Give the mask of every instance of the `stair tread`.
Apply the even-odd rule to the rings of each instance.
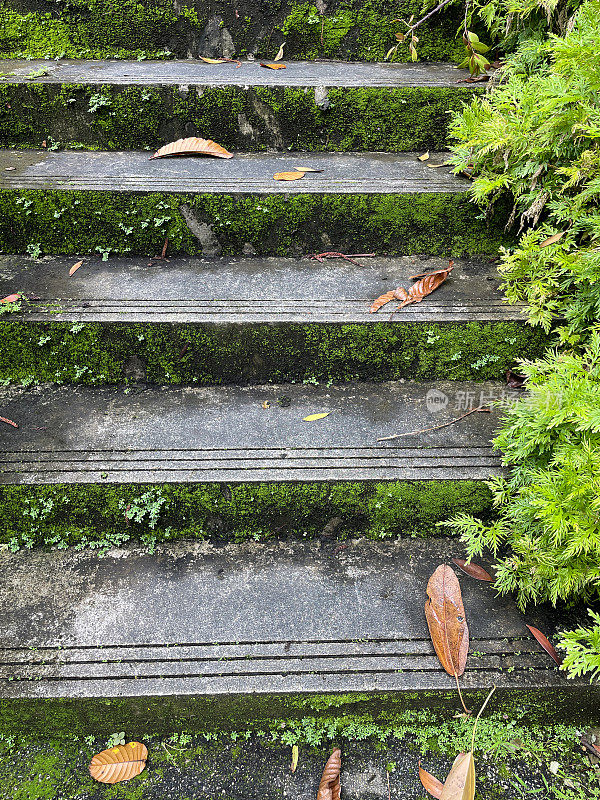
[[[6,60],[2,62],[2,83],[60,83],[217,86],[233,85],[242,86],[375,87],[451,87],[472,89],[472,85],[458,82],[469,74],[449,63],[375,63],[332,61],[284,61],[287,69],[273,70],[260,67],[260,61],[244,61],[239,69],[230,63],[212,65],[196,59],[165,61],[83,60]],[[42,70],[46,73],[33,78],[27,78]]]
[[[209,482],[316,481],[419,479],[486,479],[501,472],[500,459],[490,442],[502,411],[498,408],[490,413],[473,413],[459,423],[419,435],[412,432],[451,421],[469,408],[484,405],[494,399],[510,401],[518,395],[500,384],[447,382],[393,382],[381,384],[357,383],[333,386],[292,384],[243,387],[186,388],[174,387],[118,389],[73,387],[8,388],[0,391],[1,414],[19,424],[19,430],[3,423],[0,427],[0,447],[4,453],[0,474],[1,484],[78,483]],[[303,417],[319,412],[331,412],[324,420],[303,423]],[[388,442],[377,442],[377,438],[402,432],[410,434]],[[444,408],[438,409],[435,399],[439,397]]]
[[[87,258],[81,268],[70,278],[68,272],[79,257],[48,257],[40,261],[18,256],[0,256],[0,296],[7,296],[16,289],[37,299],[26,305],[19,317],[30,321],[216,323],[296,322],[367,323],[391,320],[395,322],[454,322],[523,320],[522,305],[507,305],[498,289],[499,280],[490,259],[455,260],[451,277],[423,303],[406,306],[401,313],[390,314],[398,305],[394,302],[375,315],[368,313],[372,300],[381,294],[400,285],[409,287],[412,283],[410,276],[447,267],[449,261],[434,257],[381,257],[358,259],[362,267],[337,258],[319,262],[308,258],[232,258],[213,260],[190,258],[169,258],[164,261],[149,262],[148,258],[112,258],[106,263],[99,258]]]
[[[0,697],[89,697],[321,691],[452,690],[456,683],[441,669],[430,640],[423,611],[427,581],[436,567],[462,551],[453,539],[377,541],[348,540],[345,549],[336,551],[335,545],[303,542],[268,544],[249,543],[219,548],[206,543],[179,543],[160,547],[151,555],[138,549],[113,550],[100,560],[94,552],[61,551],[2,554],[5,579],[0,586]],[[471,640],[470,655],[461,683],[464,688],[508,687],[512,689],[566,686],[566,678],[529,635],[524,623],[536,624],[550,635],[567,620],[559,614],[534,608],[525,619],[510,599],[498,597],[489,585],[461,575],[460,580]],[[569,623],[578,615],[571,611]]]
[[[278,194],[320,194],[457,193],[466,192],[470,183],[467,179],[454,176],[449,168],[431,169],[426,163],[444,163],[447,158],[447,153],[431,153],[431,162],[420,162],[415,153],[236,153],[234,158],[188,157],[151,160],[149,152],[22,151],[14,150],[0,150],[0,189],[48,189],[129,192],[164,192]],[[292,181],[277,181],[272,178],[275,173],[290,170],[295,166],[323,169],[322,173],[307,173],[303,179]]]

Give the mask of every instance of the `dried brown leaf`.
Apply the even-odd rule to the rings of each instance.
[[[274,174],[273,177],[276,180],[290,181],[297,180],[305,176],[305,171],[287,171],[285,172],[279,172]]]
[[[396,299],[401,301],[407,299],[408,294],[403,287],[397,287],[397,288],[386,293],[374,300],[370,308],[370,313],[375,313],[383,306],[392,300]]]
[[[560,666],[562,661],[555,648],[544,634],[538,628],[526,624],[526,626],[530,632],[550,657]]]
[[[172,142],[159,149],[149,160],[165,157],[183,155],[208,155],[220,158],[229,159],[234,155],[212,140],[208,140],[196,137],[190,137]]]
[[[285,64],[277,63],[271,63],[267,62],[265,63],[261,62],[259,66],[275,70],[280,69],[286,69],[286,65]]]
[[[2,416],[0,416],[0,421],[13,427],[18,429],[19,425],[13,421],[9,419]]]
[[[419,760],[419,777],[423,786],[429,794],[438,800],[440,800],[443,787],[443,783],[421,767],[421,763]]]
[[[442,270],[438,270],[425,276],[411,287],[408,291],[408,296],[403,301],[398,308],[400,309],[407,305],[420,302],[427,296],[440,286],[447,278],[450,273],[454,268],[452,262],[447,269]]]
[[[71,276],[82,266],[83,262],[83,260],[76,262],[70,269],[69,272],[69,276]]]
[[[321,779],[317,795],[317,800],[340,800],[340,783],[341,761],[341,749],[334,749],[325,766]]]
[[[469,643],[469,634],[459,582],[450,565],[440,565],[430,578],[427,587],[428,599],[425,604],[425,613],[434,648],[442,666],[449,675],[459,677],[463,674],[466,665]]]
[[[470,751],[466,753],[460,753],[456,758],[449,774],[445,782],[440,796],[440,800],[474,800],[475,790],[475,774],[473,753]]]
[[[199,58],[204,62],[210,64],[235,63],[237,68],[241,67],[241,61],[236,59],[222,58],[214,59],[201,56]]]
[[[566,229],[565,231],[559,232],[552,235],[539,244],[539,248],[544,248],[559,241],[566,233]]]
[[[508,388],[518,389],[522,389],[526,382],[526,377],[517,373],[510,369],[507,369],[505,373],[506,380]]]
[[[481,581],[493,581],[492,576],[478,564],[471,562],[467,562],[466,560],[458,558],[453,558],[452,562],[462,570],[466,574]]]
[[[89,766],[91,776],[99,782],[113,784],[127,780],[138,775],[144,770],[148,754],[147,746],[138,742],[131,742],[125,745],[121,745],[102,751],[93,757]]]

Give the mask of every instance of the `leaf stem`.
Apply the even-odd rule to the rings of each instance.
[[[459,421],[476,412],[490,412],[490,408],[485,406],[480,406],[470,410],[464,414],[446,423],[440,424],[440,425],[418,430],[389,436],[376,439],[379,442],[386,441],[404,437],[405,436],[415,435],[440,429],[451,425]]]
[[[471,752],[473,752],[476,731],[478,722],[480,717],[482,713],[496,689],[496,685],[493,685],[486,699],[480,709],[475,720],[473,729],[471,747]]]
[[[454,675],[458,692],[461,704],[464,710],[467,715],[471,715],[472,711],[467,708],[463,699],[462,693],[460,687],[457,673],[455,668]]]

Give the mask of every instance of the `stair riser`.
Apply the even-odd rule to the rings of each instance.
[[[0,146],[42,147],[42,143],[112,150],[154,150],[170,141],[191,136],[213,139],[232,151],[252,152],[265,150],[326,151],[379,151],[444,150],[448,143],[447,132],[450,111],[455,111],[472,96],[472,90],[458,88],[329,88],[327,97],[320,93],[315,101],[315,87],[177,87],[49,85],[0,85]],[[316,102],[330,104],[324,111]]]
[[[371,322],[365,311],[365,324],[316,324],[194,325],[6,321],[0,321],[0,334],[3,344],[0,354],[0,381],[14,383],[68,383],[95,385],[140,382],[189,385],[342,382],[350,380],[382,381],[403,379],[500,380],[518,357],[532,358],[542,354],[548,339],[543,333],[517,322],[451,324]]]
[[[21,254],[31,245],[38,245],[42,253],[69,254],[131,254],[156,255],[162,250],[165,237],[169,236],[169,253],[208,256],[253,254],[266,255],[296,255],[332,250],[397,254],[429,253],[435,255],[496,254],[500,245],[508,242],[499,219],[489,225],[477,218],[467,194],[461,193],[377,194],[294,194],[250,195],[149,193],[93,191],[64,191],[36,189],[0,190],[0,252]]]
[[[221,484],[149,484],[21,486],[0,487],[4,523],[0,536],[1,543],[17,542],[22,546],[32,537],[36,545],[65,543],[74,546],[84,541],[103,541],[105,546],[124,541],[124,537],[158,541],[189,538],[240,541],[278,537],[309,538],[323,535],[333,548],[339,537],[354,534],[375,538],[437,535],[436,523],[460,512],[469,512],[488,520],[491,513],[491,494],[483,481],[394,481],[376,482]],[[127,507],[145,509],[139,522],[125,520]],[[152,503],[158,503],[158,512],[154,528],[150,528]]]
[[[235,4],[223,1],[174,3],[170,0],[157,0],[141,3],[129,0],[117,4],[110,0],[61,0],[50,5],[42,0],[4,0],[6,19],[0,31],[0,49],[6,56],[59,57],[136,57],[141,52],[150,57],[181,57],[246,55],[252,53],[258,57],[273,58],[282,42],[286,42],[285,57],[314,59],[320,57],[374,61],[383,60],[387,51],[396,43],[395,35],[402,25],[393,19],[420,13],[421,5],[417,2],[391,2],[387,0],[372,0],[368,4],[355,0],[331,0],[323,19],[319,16],[313,3],[290,0],[267,4],[259,0],[243,0]],[[437,19],[435,25],[423,27],[420,33],[419,54],[427,60],[457,60],[463,48],[456,34],[460,16],[460,8]],[[399,59],[410,60],[408,47],[399,49]]]

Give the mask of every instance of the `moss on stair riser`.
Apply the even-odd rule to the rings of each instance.
[[[418,324],[385,322],[364,324],[197,325],[101,323],[26,322],[0,319],[0,382],[25,384],[53,382],[98,385],[144,380],[150,383],[199,385],[280,383],[293,382],[324,383],[354,380],[486,380],[501,379],[519,356],[535,357],[541,355],[548,340],[544,334],[521,323]]]
[[[41,0],[1,0],[0,12],[3,18],[0,28],[0,56],[9,57],[129,58],[141,56],[155,58],[234,54],[241,58],[253,52],[257,57],[273,58],[281,43],[285,41],[285,57],[313,59],[320,57],[375,61],[383,60],[388,49],[397,42],[395,35],[402,25],[393,19],[419,14],[422,7],[420,0],[331,0],[322,18],[313,3],[297,0],[270,2],[246,0],[233,4],[227,0],[192,1],[176,4],[169,0],[140,3],[136,0],[57,0],[51,4]],[[424,27],[420,33],[419,52],[422,58],[430,60],[459,60],[463,48],[456,34],[460,24],[459,8],[441,14],[435,25]],[[398,59],[410,60],[408,47],[399,49]],[[209,20],[213,31],[205,31]]]
[[[458,88],[333,88],[328,91],[329,107],[324,111],[315,103],[315,88],[264,87],[136,87],[10,84],[0,86],[0,146],[41,147],[44,140],[57,142],[64,146],[119,150],[157,149],[166,142],[189,136],[199,136],[216,140],[228,149],[251,152],[273,149],[344,151],[385,151],[442,150],[446,148],[449,111],[458,109],[472,94],[472,90]]]
[[[157,255],[162,249],[165,237],[169,236],[169,253],[195,255],[240,255],[253,251],[265,255],[295,255],[333,249],[348,252],[370,251],[393,254],[427,253],[434,255],[496,254],[499,246],[507,241],[499,221],[501,212],[490,225],[478,219],[467,194],[299,194],[243,195],[68,191],[36,190],[0,190],[0,253],[23,253],[29,245],[38,245],[42,253],[67,254],[103,253]],[[192,233],[184,217],[184,212],[203,236],[203,243]]]
[[[358,534],[377,539],[390,537],[440,535],[436,523],[457,512],[468,511],[486,519],[490,518],[491,494],[483,481],[379,482],[220,484],[147,484],[19,486],[0,486],[0,503],[4,513],[0,541],[15,549],[42,545],[111,547],[133,539],[152,545],[157,542],[188,538],[224,541],[264,540],[278,537],[309,538],[323,534],[332,540]]]

